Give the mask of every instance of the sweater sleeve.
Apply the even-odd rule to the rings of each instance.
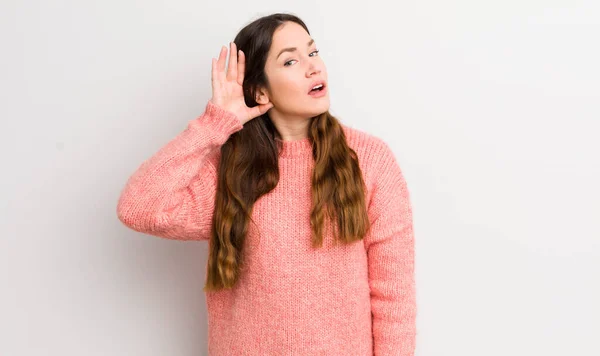
[[[217,177],[215,163],[211,163],[210,157],[234,133],[244,128],[241,122],[233,113],[223,109],[209,101],[203,113],[196,119],[190,121],[185,129],[139,166],[135,172],[130,176],[121,192],[117,205],[117,215],[120,221],[131,229],[151,235],[178,240],[207,240],[210,236],[215,197]]]
[[[414,240],[411,204],[406,182],[392,151],[384,142],[380,148],[379,159],[376,165],[375,180],[372,197],[369,206],[369,217],[372,223],[370,232],[365,239],[365,247],[367,251],[370,293],[371,297],[373,344],[374,356],[414,356],[416,337],[416,297],[414,273]]]

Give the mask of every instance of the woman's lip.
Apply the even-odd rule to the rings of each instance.
[[[313,91],[309,92],[309,95],[313,97],[321,97],[325,95],[327,90],[327,87],[325,85],[322,87],[324,88],[319,91]]]
[[[318,85],[322,85],[324,90],[326,86],[326,83],[324,82],[318,82],[312,86],[308,93],[310,94],[312,92],[312,88],[313,88]]]

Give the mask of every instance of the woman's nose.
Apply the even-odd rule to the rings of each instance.
[[[306,77],[308,78],[316,74],[318,74],[322,71],[315,65],[316,64],[310,63],[307,71],[306,72]]]

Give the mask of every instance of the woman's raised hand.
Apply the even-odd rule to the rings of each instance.
[[[235,43],[231,41],[230,46],[229,60],[226,73],[226,64],[227,48],[223,45],[218,59],[212,59],[212,96],[211,101],[218,106],[235,114],[240,120],[244,124],[254,118],[266,113],[269,109],[273,107],[272,103],[263,104],[250,108],[245,104],[244,96],[242,87],[245,71],[245,54],[241,51],[238,52]]]

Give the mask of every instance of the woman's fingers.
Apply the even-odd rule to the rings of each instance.
[[[222,46],[221,49],[218,60],[217,67],[219,74],[224,74],[226,61],[227,48],[224,46]]]
[[[238,55],[237,74],[237,81],[239,85],[243,85],[244,76],[245,72],[245,54],[240,50]]]
[[[212,88],[213,93],[214,93],[216,88],[217,88],[217,80],[218,82],[217,75],[217,60],[214,58],[212,58],[211,78],[211,82]]]
[[[245,68],[245,56],[243,52],[237,50],[237,45],[233,42],[229,42],[229,57],[227,51],[228,51],[227,46],[222,46],[219,54],[218,59],[212,58],[211,79],[213,97],[228,97],[228,100],[237,100],[238,90],[235,86],[243,84]],[[227,64],[227,57],[230,58]]]
[[[235,80],[237,77],[237,51],[236,46],[234,42],[230,42],[230,53],[228,67],[227,76],[227,80]]]

